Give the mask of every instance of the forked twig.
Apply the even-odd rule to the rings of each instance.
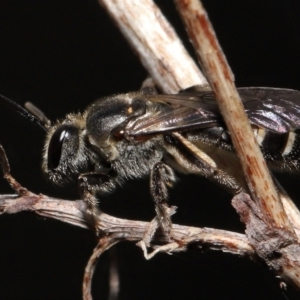
[[[86,204],[81,200],[74,201],[57,199],[42,195],[37,195],[25,189],[13,178],[9,171],[8,161],[4,150],[0,144],[0,160],[7,182],[14,188],[17,195],[0,195],[0,214],[12,214],[24,211],[31,211],[48,218],[53,218],[74,225],[89,229],[95,230],[94,221],[89,219],[89,215],[86,214]],[[149,259],[159,252],[165,252],[170,253],[174,252],[187,251],[191,245],[195,248],[217,250],[248,257],[256,261],[257,257],[252,246],[249,244],[245,235],[233,232],[208,228],[199,228],[184,226],[173,224],[173,228],[172,235],[176,242],[169,243],[169,238],[159,231],[150,239],[149,238],[147,247],[154,249],[153,254],[148,254],[145,247],[141,245],[145,253],[145,257]],[[96,219],[97,231],[100,235],[99,241],[86,267],[85,271],[83,287],[84,299],[91,299],[91,292],[92,278],[95,268],[99,256],[113,245],[121,241],[131,241],[140,242],[145,236],[145,232],[149,231],[149,222],[135,221],[117,218],[106,214],[99,211]],[[170,214],[175,211],[171,207]],[[24,189],[27,193],[23,193]]]

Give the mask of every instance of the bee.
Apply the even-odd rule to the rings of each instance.
[[[233,147],[229,133],[224,123],[214,96],[213,92],[195,85],[174,95],[166,94],[157,94],[154,88],[146,87],[137,92],[116,95],[102,98],[95,101],[83,113],[66,115],[64,119],[53,123],[39,110],[31,104],[27,104],[25,109],[4,96],[0,97],[3,102],[13,107],[16,111],[44,129],[47,133],[43,158],[43,169],[53,183],[61,185],[72,179],[76,179],[88,208],[88,214],[96,215],[98,198],[110,193],[129,179],[150,177],[150,191],[155,204],[156,215],[161,226],[168,233],[171,229],[171,221],[168,212],[168,190],[176,181],[175,172],[204,176],[229,190],[233,193],[237,193],[246,188],[239,163]],[[300,92],[295,90],[262,87],[238,88],[238,90],[258,143],[269,167],[273,170],[288,171],[298,171],[300,166],[300,130]]]

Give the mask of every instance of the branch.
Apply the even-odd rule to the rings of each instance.
[[[253,247],[249,244],[245,235],[233,232],[208,228],[200,228],[184,226],[173,224],[172,231],[172,236],[176,242],[169,243],[169,237],[159,230],[153,235],[148,222],[135,221],[117,218],[98,211],[98,215],[92,218],[87,212],[87,208],[86,203],[82,200],[71,201],[52,198],[41,194],[37,195],[29,191],[16,181],[10,173],[10,166],[3,147],[0,144],[0,163],[2,166],[4,177],[15,191],[18,195],[0,195],[0,214],[13,214],[25,211],[31,211],[46,218],[53,218],[74,225],[84,228],[95,230],[100,236],[99,242],[86,267],[85,271],[83,287],[84,299],[91,299],[91,283],[96,263],[100,255],[116,243],[122,241],[134,241],[139,242],[145,240],[145,233],[151,231],[151,239],[147,239],[147,246],[156,250],[150,254],[147,253],[145,243],[140,243],[147,259],[153,257],[156,253],[161,252],[169,253],[183,251],[187,251],[190,246],[202,249],[221,250],[221,251],[248,257],[252,259],[257,259]],[[170,213],[175,212],[172,208]]]
[[[225,122],[230,133],[233,144],[241,161],[244,172],[252,195],[255,201],[260,205],[270,222],[274,222],[274,225],[279,227],[284,226],[289,230],[293,231],[291,226],[285,213],[277,192],[275,188],[267,166],[254,136],[252,128],[248,120],[238,93],[234,84],[234,77],[218,42],[215,34],[204,9],[199,0],[176,0],[178,8],[184,20],[190,37],[193,43],[206,74],[211,87],[214,92]]]
[[[225,122],[230,133],[233,144],[240,159],[249,188],[255,202],[243,193],[233,198],[233,204],[240,215],[242,220],[247,226],[246,233],[251,243],[255,248],[258,254],[275,272],[294,285],[300,288],[300,261],[295,257],[300,257],[300,247],[294,230],[284,210],[278,193],[273,183],[271,176],[255,138],[253,132],[234,84],[234,77],[219,44],[204,8],[199,0],[176,0],[177,5],[206,74],[211,87],[214,92]]]
[[[142,64],[163,92],[168,93],[175,93],[182,89],[198,84],[201,85],[207,85],[207,81],[185,49],[181,41],[172,27],[162,14],[157,6],[151,0],[135,1],[134,3],[130,0],[97,0],[107,11],[134,50],[138,55]]]
[[[103,253],[118,242],[118,241],[113,238],[110,236],[105,236],[100,239],[99,239],[98,243],[93,252],[93,253],[89,259],[89,260],[85,269],[84,277],[83,282],[83,299],[86,300],[92,300],[91,289],[93,275],[99,258],[102,253]]]
[[[41,194],[37,195],[28,191],[29,195],[24,195],[20,197],[17,195],[0,195],[0,214],[13,214],[25,211],[31,211],[44,217],[56,219],[60,221],[84,228],[94,230],[93,224],[86,213],[86,203],[82,200],[65,200],[53,198]],[[219,250],[249,257],[255,260],[255,255],[252,248],[247,241],[245,235],[228,231],[209,228],[198,228],[173,224],[174,239],[181,242],[171,251],[186,251],[189,244],[193,243],[197,247],[204,247],[207,249]],[[134,241],[138,242],[142,240],[149,224],[148,222],[129,220],[117,218],[99,211],[96,222],[98,231],[105,236],[113,236],[114,240],[123,241]],[[162,232],[156,233],[151,241],[150,247],[156,249],[158,244],[168,244],[169,240]]]

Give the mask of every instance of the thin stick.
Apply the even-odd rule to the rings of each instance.
[[[92,300],[91,290],[92,284],[93,275],[98,261],[102,253],[103,253],[118,242],[118,241],[110,237],[104,237],[99,240],[99,241],[93,252],[93,253],[89,259],[89,260],[85,269],[83,283],[83,299],[86,300]]]
[[[269,222],[278,227],[284,227],[293,232],[293,229],[284,210],[281,202],[264,159],[254,136],[253,132],[234,84],[234,77],[219,44],[204,8],[199,0],[175,0],[184,21],[191,39],[193,43],[206,74],[211,87],[215,94],[222,114],[230,133],[233,144],[241,161],[243,169],[251,194],[256,202],[259,204]]]
[[[246,225],[246,233],[250,242],[254,247],[258,255],[281,277],[295,286],[300,288],[300,263],[298,258],[300,253],[300,247],[295,233],[284,210],[278,194],[273,184],[272,179],[254,136],[233,81],[233,76],[203,7],[199,0],[176,0],[177,5],[203,66],[209,82],[217,98],[223,117],[231,135],[232,140],[243,167],[250,190],[255,202],[246,194],[241,193],[233,199],[233,204],[240,215],[242,220]]]
[[[207,81],[198,68],[183,46],[181,41],[172,27],[162,14],[156,5],[150,0],[135,1],[129,0],[99,0],[99,2],[107,11],[139,57],[144,66],[161,90],[166,93],[175,93],[182,89],[198,84],[203,85],[207,85]]]

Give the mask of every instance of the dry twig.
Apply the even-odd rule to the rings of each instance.
[[[91,290],[92,284],[93,275],[96,267],[96,265],[101,254],[103,253],[118,242],[118,240],[113,238],[113,236],[103,236],[99,241],[98,244],[94,250],[93,253],[90,258],[85,269],[84,277],[83,282],[83,299],[87,300],[91,300],[92,298]]]
[[[152,0],[135,1],[134,3],[130,0],[99,0],[99,2],[107,11],[139,57],[143,65],[164,93],[175,93],[182,89],[198,84],[201,85],[206,85],[207,81],[198,68],[183,46],[181,41],[176,34],[172,27]]]
[[[267,218],[277,226],[283,226],[292,231],[292,228],[284,211],[277,192],[272,182],[271,176],[253,133],[253,132],[234,84],[234,77],[218,42],[207,15],[200,1],[196,0],[176,0],[177,4],[190,36],[206,74],[211,87],[215,94],[222,114],[225,122],[231,134],[231,138],[241,162],[252,196],[261,207]]]
[[[94,230],[94,223],[89,221],[89,215],[86,214],[86,204],[82,200],[72,201],[56,199],[43,195],[37,195],[23,188],[10,174],[8,161],[4,150],[0,144],[0,160],[6,179],[18,195],[0,195],[0,214],[12,214],[24,211],[31,211],[48,218],[53,218],[74,225]],[[169,253],[189,250],[189,246],[206,249],[219,250],[248,257],[252,259],[256,259],[256,255],[252,247],[248,242],[245,235],[227,231],[208,228],[198,228],[178,225],[174,224],[172,233],[174,238],[177,242],[169,243],[169,238],[162,233],[157,232],[149,242],[149,247],[156,250],[149,256],[142,245],[146,258],[150,258],[159,252],[165,252]],[[118,218],[99,212],[96,220],[97,224],[97,230],[100,234],[100,239],[86,267],[85,272],[83,286],[83,291],[84,299],[91,299],[91,292],[92,278],[96,264],[101,254],[115,244],[121,241],[131,241],[140,242],[149,228],[149,223],[140,221],[127,220]],[[170,213],[173,213],[172,208]]]
[[[187,28],[190,37],[204,69],[211,87],[215,94],[223,117],[231,136],[233,144],[240,159],[247,182],[255,203],[243,194],[234,198],[233,204],[247,227],[246,233],[252,245],[254,245],[257,252],[272,269],[287,281],[300,288],[300,262],[295,258],[300,256],[300,245],[294,230],[284,210],[278,193],[274,185],[269,171],[255,138],[251,127],[234,84],[234,77],[219,44],[204,8],[199,0],[175,0]]]

